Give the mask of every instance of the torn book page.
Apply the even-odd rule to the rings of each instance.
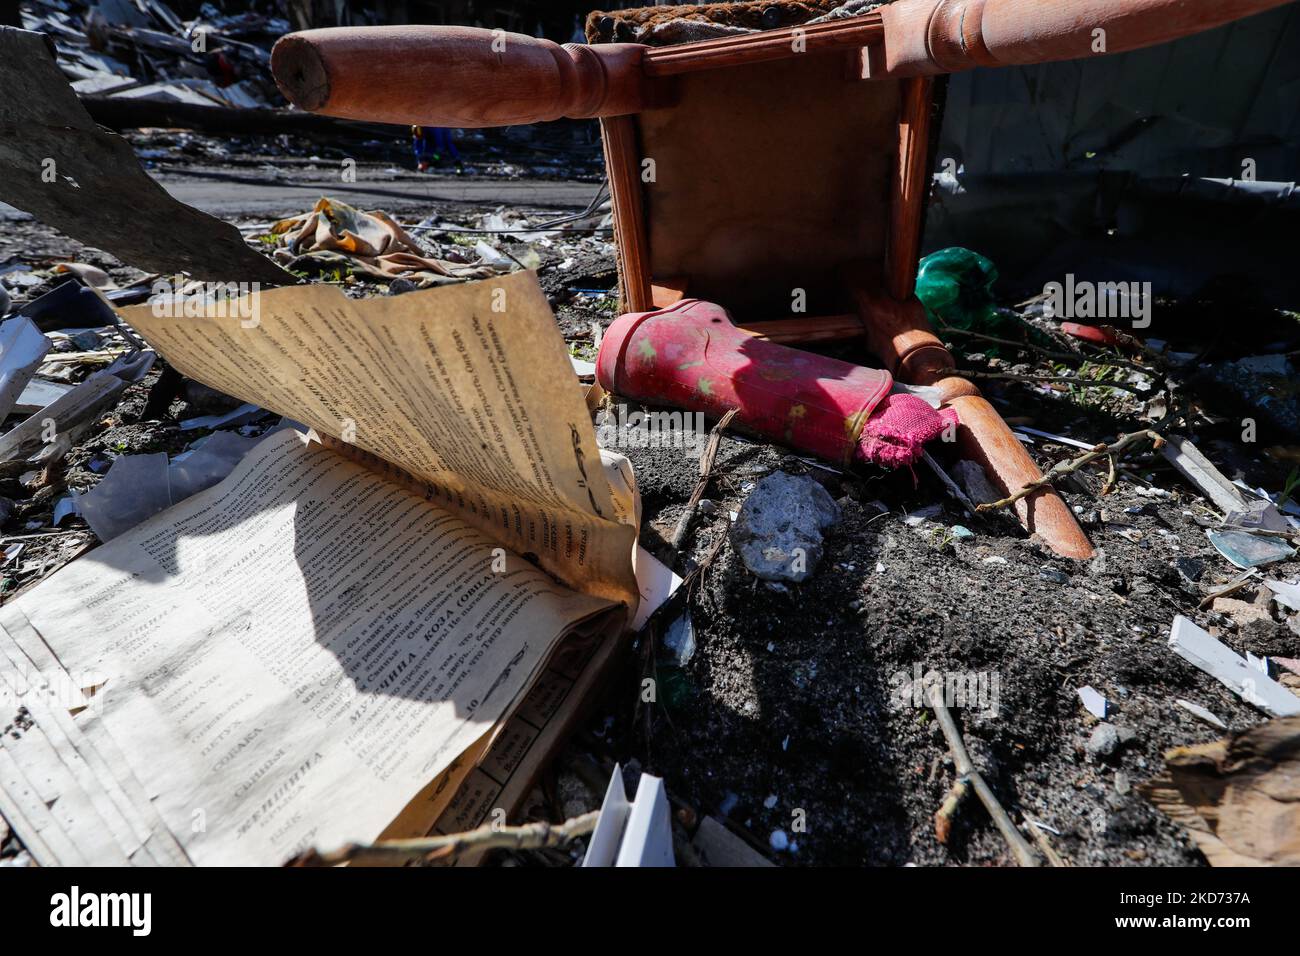
[[[638,596],[630,560],[637,529],[619,522],[592,425],[552,313],[533,273],[520,272],[498,278],[367,300],[352,300],[332,286],[291,287],[258,293],[217,317],[174,316],[150,303],[123,311],[122,316],[182,373],[216,389],[304,423],[318,432],[327,446],[353,456],[455,512],[517,553],[535,555],[542,566],[575,589],[635,605]]]
[[[507,555],[504,571],[493,570],[502,549],[456,515],[287,429],[260,443],[224,482],[155,517],[69,566],[0,610],[0,623],[9,633],[29,625],[69,671],[104,674],[98,704],[104,724],[188,856],[197,864],[262,865],[279,863],[308,846],[373,840],[436,777],[508,715],[566,633],[610,634],[621,627],[623,609],[561,587],[518,556]]]

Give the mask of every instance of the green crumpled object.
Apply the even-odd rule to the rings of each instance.
[[[1013,312],[997,306],[992,289],[998,277],[997,269],[989,259],[964,247],[948,247],[924,257],[919,264],[915,292],[940,336],[944,336],[944,329],[969,331],[1046,346],[1051,344],[1047,336],[1021,322]],[[1001,346],[968,337],[960,337],[963,342],[990,356],[1001,356]]]
[[[965,330],[990,332],[1006,321],[998,313],[992,290],[998,276],[997,269],[989,259],[963,247],[949,247],[930,254],[920,260],[915,289],[917,297],[925,307],[932,322]]]

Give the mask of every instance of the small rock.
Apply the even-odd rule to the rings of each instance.
[[[393,278],[388,287],[388,294],[394,296],[418,290],[418,286],[410,279],[403,277]]]
[[[1047,566],[1043,566],[1039,572],[1039,576],[1042,580],[1061,585],[1067,585],[1071,582],[1069,576],[1057,569]]]
[[[701,498],[697,505],[696,509],[702,516],[710,517],[718,513],[718,505],[710,499],[705,498]]]
[[[983,564],[994,565],[1004,565],[1008,564],[1007,560],[1001,556],[993,555],[983,559]]]
[[[770,809],[774,808],[778,801],[777,795],[771,794],[765,799],[763,804],[765,808]]]
[[[1088,564],[1088,574],[1098,576],[1106,574],[1108,569],[1106,555],[1104,549],[1099,548]]]
[[[789,845],[789,839],[787,834],[782,829],[776,829],[770,835],[769,840],[769,844],[774,851],[782,852],[788,849]]]
[[[1106,723],[1100,723],[1094,729],[1085,747],[1088,754],[1096,758],[1105,758],[1111,756],[1120,747],[1120,740],[1119,735],[1115,727]]]
[[[1127,774],[1122,770],[1116,772],[1114,781],[1116,793],[1122,796],[1128,794],[1131,788],[1130,782]]]
[[[68,337],[70,342],[78,351],[97,351],[103,347],[103,341],[100,335],[96,332],[92,330],[84,330]]]
[[[1272,623],[1271,615],[1266,607],[1229,597],[1216,598],[1211,606],[1213,611],[1227,615],[1232,620],[1239,626],[1244,626],[1254,621],[1260,620]]]
[[[758,577],[768,581],[801,583],[810,577],[822,555],[822,533],[839,519],[839,511],[829,493],[816,481],[806,476],[793,476],[783,472],[775,472],[759,481],[743,504],[731,529],[732,541],[747,568]]]

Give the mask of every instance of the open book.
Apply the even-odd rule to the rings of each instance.
[[[255,306],[224,317],[173,317],[143,305],[122,315],[174,366],[194,379],[309,425],[319,442],[285,428],[260,441],[228,478],[84,556],[0,610],[0,673],[19,694],[30,722],[0,753],[0,806],[41,863],[278,864],[305,848],[475,826],[499,806],[508,812],[528,782],[514,776],[529,751],[554,745],[563,704],[582,694],[635,608],[635,489],[627,462],[601,453],[554,318],[531,273],[360,302],[324,285],[257,293]]]

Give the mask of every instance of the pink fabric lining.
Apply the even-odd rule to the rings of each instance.
[[[859,438],[857,452],[859,459],[892,469],[912,465],[921,458],[924,445],[939,436],[949,423],[956,424],[958,420],[955,410],[949,409],[936,410],[921,398],[907,393],[892,393],[884,398],[874,410]]]

